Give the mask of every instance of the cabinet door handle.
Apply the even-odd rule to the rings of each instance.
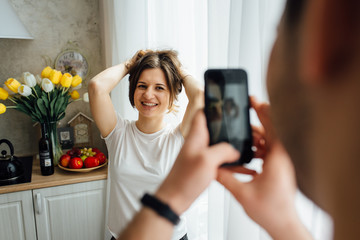
[[[35,210],[37,214],[41,214],[42,210],[42,200],[41,195],[40,193],[36,193],[35,198]]]

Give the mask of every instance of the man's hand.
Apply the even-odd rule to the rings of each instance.
[[[166,179],[160,187],[156,194],[159,198],[170,205],[173,210],[179,214],[183,213],[203,191],[207,188],[211,181],[215,179],[220,165],[227,162],[233,162],[239,159],[240,153],[229,144],[227,143],[220,143],[209,147],[209,136],[206,124],[206,120],[203,112],[201,110],[196,113],[188,137],[185,142],[171,171]],[[242,168],[241,173],[256,174],[255,171]]]
[[[299,220],[295,208],[296,181],[294,169],[289,156],[281,143],[277,138],[273,129],[269,114],[270,108],[268,104],[258,102],[252,98],[251,103],[257,114],[262,125],[258,127],[253,127],[253,139],[256,150],[255,157],[263,159],[263,170],[261,174],[254,176],[253,180],[247,183],[239,182],[233,175],[234,172],[238,172],[236,168],[225,168],[219,169],[219,174],[217,180],[228,189],[244,208],[247,214],[256,222],[266,229],[273,238],[280,239],[311,239],[311,237]]]

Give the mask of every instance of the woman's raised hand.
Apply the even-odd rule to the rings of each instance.
[[[148,49],[144,50],[140,49],[142,50],[138,50],[133,56],[133,57],[125,62],[125,66],[128,71],[129,72],[134,66],[136,62],[140,59],[146,54],[150,52],[153,52],[153,50]]]

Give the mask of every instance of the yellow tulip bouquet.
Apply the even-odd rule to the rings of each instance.
[[[6,109],[13,108],[26,114],[31,117],[32,121],[46,124],[49,130],[53,146],[54,162],[56,162],[61,155],[62,151],[57,139],[56,130],[56,123],[60,120],[65,117],[65,111],[68,105],[73,102],[81,99],[78,91],[77,90],[81,88],[82,83],[82,79],[79,75],[73,76],[69,73],[62,74],[61,72],[48,66],[41,71],[41,76],[37,75],[35,76],[28,72],[24,72],[20,82],[14,78],[10,78],[6,80],[3,88],[0,87],[0,100],[11,100],[16,105],[6,106],[2,103],[0,103],[0,114],[6,113]],[[88,102],[88,94],[85,93],[82,99],[86,102]]]

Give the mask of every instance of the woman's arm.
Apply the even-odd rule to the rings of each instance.
[[[107,69],[97,75],[90,81],[89,86],[88,93],[89,91],[90,108],[96,124],[102,136],[105,137],[115,128],[117,119],[116,118],[115,110],[110,97],[110,93],[121,80],[128,72],[127,63],[125,62]]]
[[[182,75],[183,83],[185,90],[185,92],[189,101],[182,121],[180,126],[180,130],[184,138],[186,138],[188,134],[190,129],[191,123],[196,112],[204,106],[204,92],[202,88],[192,75],[188,74],[184,71],[182,71]]]
[[[138,50],[131,59],[125,62],[107,69],[97,75],[90,81],[89,87],[89,91],[90,106],[92,114],[95,120],[96,124],[99,129],[102,136],[105,137],[115,128],[117,119],[113,105],[110,97],[110,93],[116,86],[129,72],[129,71],[142,56],[152,50]]]

